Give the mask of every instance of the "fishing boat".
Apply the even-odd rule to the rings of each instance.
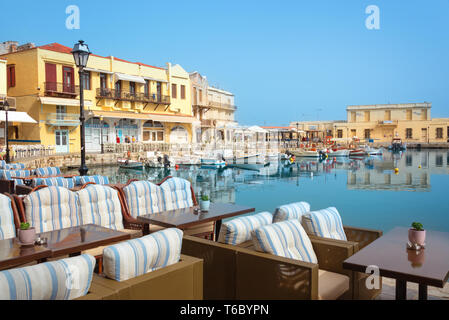
[[[375,148],[370,146],[366,146],[365,149],[366,154],[369,155],[382,155],[383,153],[383,152],[382,148]]]
[[[365,149],[354,149],[349,151],[349,156],[352,157],[362,157],[366,155]]]
[[[127,159],[118,159],[118,164],[120,168],[127,169],[139,170],[143,170],[144,166],[145,165],[141,162],[136,161]]]
[[[304,149],[305,150],[295,151],[290,151],[290,153],[297,157],[310,158],[320,158],[321,155],[319,151],[312,149],[308,150]]]
[[[208,159],[201,159],[201,168],[214,169],[222,169],[226,167],[226,163],[224,160]]]
[[[350,154],[350,150],[345,148],[333,148],[329,150],[328,155],[330,157],[348,157]]]
[[[389,150],[396,151],[405,151],[406,149],[406,144],[402,142],[401,138],[397,137],[395,137],[394,139],[393,137],[392,143],[389,147]]]
[[[241,157],[237,157],[226,159],[226,163],[228,167],[234,167],[249,170],[254,170],[258,171],[259,169],[269,165],[269,162],[265,160],[261,159],[260,155],[256,154],[256,155],[245,156]]]

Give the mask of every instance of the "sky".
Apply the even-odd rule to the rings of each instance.
[[[239,123],[249,125],[287,125],[292,121],[345,120],[347,105],[425,102],[432,102],[432,118],[449,117],[449,0],[418,1],[374,0],[255,1],[251,0],[201,1],[165,1],[141,0],[118,1],[88,0],[29,1],[17,0],[2,3],[2,17],[0,21],[0,42],[14,40],[20,43],[32,42],[39,45],[57,42],[70,47],[80,39],[85,41],[93,53],[164,67],[167,62],[180,65],[188,72],[198,71],[209,79],[209,84],[234,93],[237,107],[236,119]],[[66,7],[74,4],[80,9],[80,29],[72,30],[66,29]],[[370,4],[379,7],[379,29],[368,29],[365,25],[371,14],[364,12]]]

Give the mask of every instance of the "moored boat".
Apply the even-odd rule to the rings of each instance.
[[[235,167],[248,170],[258,170],[263,167],[269,165],[269,162],[261,159],[260,155],[256,154],[257,155],[252,155],[240,157],[236,157],[228,159],[225,159],[228,167]]]
[[[350,150],[345,148],[333,148],[335,149],[331,149],[328,153],[328,156],[331,157],[348,157],[350,154]]]
[[[354,149],[349,151],[349,156],[352,157],[362,157],[366,155],[366,153],[364,149]]]
[[[127,159],[118,159],[117,161],[120,168],[127,169],[139,170],[143,170],[144,166],[145,165],[141,162],[136,161]]]
[[[393,137],[392,143],[389,147],[390,150],[395,151],[405,151],[406,149],[406,144],[402,142],[401,138],[397,137],[395,137],[394,139]]]
[[[226,163],[224,160],[206,159],[201,159],[201,166],[202,168],[215,169],[222,169],[226,167]]]

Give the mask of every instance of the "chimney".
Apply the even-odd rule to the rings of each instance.
[[[10,49],[9,48],[10,53],[17,52],[17,44],[11,44]]]

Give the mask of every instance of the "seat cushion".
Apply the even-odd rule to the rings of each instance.
[[[306,202],[295,202],[297,203],[286,204],[288,205],[283,205],[277,208],[276,208],[275,212],[273,216],[273,223],[281,222],[282,221],[294,219],[299,219],[301,222],[301,218],[303,214],[310,211],[310,204]]]
[[[35,187],[40,185],[55,186],[64,187],[69,189],[74,188],[75,184],[75,182],[73,178],[56,177],[52,177],[50,178],[34,178],[32,183]]]
[[[2,194],[0,194],[0,240],[8,239],[16,237],[16,227],[14,221],[14,217],[11,200],[9,197]]]
[[[255,249],[262,252],[265,252],[284,257],[311,263],[317,263],[317,258],[309,238],[298,220],[288,220],[263,226],[253,231],[252,236]]]
[[[162,197],[161,189],[159,186],[148,181],[135,181],[123,188],[124,193],[126,202],[129,210],[130,215],[135,218],[139,216],[149,214],[161,212],[165,210]]]
[[[187,180],[181,178],[173,177],[165,181],[160,185],[162,193],[162,197],[164,204],[165,210],[172,210],[185,208],[192,207],[193,203],[191,187],[191,183]]]
[[[109,184],[109,178],[106,176],[95,175],[93,176],[80,176],[79,179],[80,184],[83,185],[89,182],[93,182],[93,183],[102,185]]]
[[[124,281],[173,264],[179,262],[183,233],[180,229],[170,228],[140,238],[122,242],[105,248],[103,251],[103,271],[106,277],[119,281]]]
[[[37,168],[35,171],[37,176],[51,176],[60,175],[61,173],[60,168],[58,167],[45,167],[43,168]]]
[[[335,300],[342,296],[345,292],[349,290],[349,284],[350,280],[348,276],[327,271],[319,269],[318,280],[318,298],[321,300]]]
[[[245,216],[236,218],[222,223],[221,227],[218,241],[222,243],[236,245],[246,241],[251,240],[251,232],[260,227],[272,223],[273,217],[272,213],[266,212],[262,212],[249,216]]]
[[[124,229],[121,205],[118,192],[117,190],[107,186],[95,184],[96,185],[89,185],[85,188],[76,192],[78,196],[80,212],[83,224],[94,224],[115,230],[120,230]]]
[[[86,295],[89,290],[95,265],[95,259],[89,255],[81,255],[81,256],[54,261],[21,268],[0,271],[0,300],[71,300]]]
[[[26,221],[30,223],[32,227],[36,227],[36,233],[51,231],[82,225],[79,213],[77,194],[65,188],[53,186],[40,189],[27,195],[23,199],[25,210]]]
[[[341,240],[347,240],[340,215],[338,211],[335,207],[329,207],[329,208],[311,212],[304,214],[303,219],[303,223],[304,227],[308,233],[321,237],[334,239]]]

